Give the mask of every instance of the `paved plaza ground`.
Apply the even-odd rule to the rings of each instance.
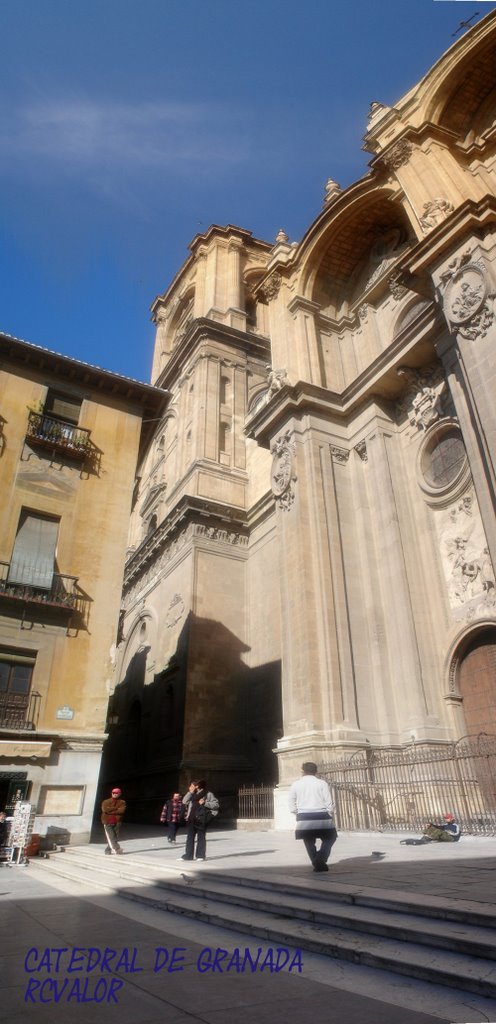
[[[330,1024],[429,1024],[445,1020],[459,1024],[496,1020],[496,1006],[492,1000],[301,951],[302,971],[212,972],[199,957],[203,949],[269,949],[269,944],[245,935],[130,902],[118,894],[101,890],[92,881],[90,870],[85,888],[47,871],[53,861],[0,869],[1,983],[0,1019],[17,1024],[62,1022],[140,1024],[310,1024],[318,1020]],[[328,884],[440,897],[446,907],[459,901],[494,906],[496,920],[496,838],[463,837],[457,845],[401,846],[399,834],[341,834],[332,854]],[[266,881],[269,877],[307,878],[321,887],[324,876],[311,873],[302,843],[295,843],[292,833],[224,831],[218,827],[209,836],[206,863],[186,864],[184,884],[194,884],[195,873],[222,872],[229,876],[254,873]],[[177,859],[185,842],[180,835],[176,850],[167,844],[163,831],[128,825],[121,835],[125,856],[139,859],[144,877],[156,878],[158,873],[181,873],[184,867]],[[73,948],[128,951],[116,973],[77,971],[80,960],[73,959],[71,972],[66,972]],[[96,842],[91,848],[103,858],[103,842]],[[64,949],[57,966],[57,955],[44,950]],[[112,978],[123,984],[111,991]],[[102,1002],[84,1002],[98,995]],[[168,972],[174,949],[176,960]]]

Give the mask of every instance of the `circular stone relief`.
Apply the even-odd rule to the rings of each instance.
[[[478,313],[485,300],[485,284],[482,272],[476,267],[467,267],[459,273],[449,286],[446,297],[446,311],[449,319],[454,323],[463,323],[469,320]]]

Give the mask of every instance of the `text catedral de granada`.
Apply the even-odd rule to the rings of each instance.
[[[282,947],[235,948],[229,951],[219,947],[204,947],[193,958],[187,957],[187,947],[155,947],[153,963],[147,964],[141,963],[137,947],[127,947],[120,949],[91,947],[57,948],[48,947],[40,950],[33,946],[27,952],[24,962],[25,972],[30,975],[23,1001],[30,1003],[83,1002],[116,1003],[125,980],[118,975],[133,975],[151,966],[155,974],[162,972],[170,973],[192,969],[200,973],[266,973],[277,974],[283,971],[301,973],[303,966],[301,950]]]

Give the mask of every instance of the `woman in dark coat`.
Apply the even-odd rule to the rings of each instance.
[[[196,860],[202,861],[206,860],[206,830],[212,818],[218,814],[219,803],[214,794],[207,790],[206,780],[196,780],[191,783],[187,792],[183,799],[183,803],[186,808],[187,836],[185,853],[181,859],[190,861],[194,859],[196,837]]]

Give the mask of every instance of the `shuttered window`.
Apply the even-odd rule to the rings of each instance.
[[[55,557],[59,520],[35,514],[24,509],[21,515],[10,566],[9,577],[9,582],[28,585],[40,589],[50,590],[52,586],[55,563]]]
[[[27,726],[26,718],[29,705],[31,684],[36,654],[28,651],[20,651],[4,649],[0,649],[0,726],[10,728],[22,728]]]
[[[44,407],[44,414],[73,424],[77,424],[79,419],[81,404],[81,400],[69,395],[65,395],[61,393],[55,392],[49,389]]]

